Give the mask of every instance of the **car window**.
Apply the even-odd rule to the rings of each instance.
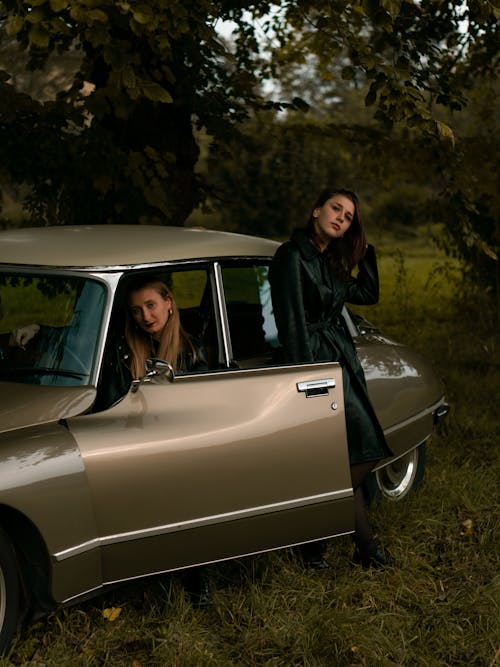
[[[26,383],[61,386],[89,384],[92,371],[105,301],[105,289],[103,285],[93,280],[64,275],[8,274],[0,274],[0,380]]]
[[[167,283],[172,290],[179,310],[182,324],[185,330],[202,344],[210,349],[211,365],[213,368],[216,363],[213,358],[216,353],[214,338],[215,334],[214,321],[213,301],[211,294],[208,270],[195,270],[172,271],[166,277]]]
[[[239,367],[257,367],[279,362],[279,356],[278,352],[280,348],[272,306],[270,286],[268,278],[269,267],[265,264],[253,264],[244,266],[222,266],[222,272],[227,314],[231,339],[233,359]]]
[[[212,316],[213,307],[208,288],[209,282],[208,266],[207,268],[187,270],[174,270],[134,271],[128,272],[122,276],[116,295],[113,319],[109,333],[123,335],[125,327],[125,296],[131,284],[136,284],[150,278],[161,280],[171,289],[179,310],[182,324],[188,333],[196,337],[202,336],[204,327],[208,318]]]
[[[188,270],[186,271],[175,271],[167,275],[168,283],[174,293],[178,307],[181,311],[187,308],[195,308],[201,305],[207,284],[207,270]]]

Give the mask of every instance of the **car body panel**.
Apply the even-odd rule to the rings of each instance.
[[[397,343],[377,333],[367,333],[356,338],[357,351],[366,377],[369,394],[375,410],[383,429],[388,443],[395,457],[399,457],[424,441],[432,431],[435,410],[444,402],[443,387],[427,361],[409,347]],[[390,457],[376,467],[381,467],[394,458]]]
[[[274,241],[262,238],[211,230],[160,226],[132,225],[101,225],[88,226],[43,227],[2,232],[0,246],[0,264],[58,267],[88,267],[109,269],[137,265],[154,264],[160,262],[231,256],[272,256],[279,244]]]
[[[334,500],[261,514],[252,518],[217,523],[210,527],[204,526],[156,537],[147,538],[147,556],[151,574],[180,569],[182,563],[193,564],[193,554],[197,554],[196,563],[207,564],[236,557],[242,557],[315,540],[348,534],[353,532],[353,513],[352,498],[345,497]],[[104,572],[114,571],[116,579],[106,583],[115,583],[132,578],[134,571],[138,577],[143,575],[145,548],[139,540],[102,547],[102,566]]]
[[[0,382],[0,432],[40,425],[45,423],[56,422],[60,419],[68,418],[85,412],[91,407],[95,399],[96,389],[88,386],[78,387],[64,387],[32,385],[8,382]]]
[[[81,455],[68,429],[63,424],[51,423],[0,434],[0,504],[17,512],[29,520],[41,536],[49,556],[71,544],[93,540],[96,536],[92,505],[87,480]],[[52,577],[52,592],[55,600],[60,600],[69,595],[72,589],[75,593],[95,586],[101,579],[101,568],[98,554],[91,554],[80,560],[78,567],[71,574],[73,578],[63,585],[58,575]]]
[[[327,525],[315,527],[306,517],[318,513],[315,505],[328,503],[330,507],[352,495],[345,434],[340,368],[336,363],[312,366],[263,369],[178,377],[173,384],[146,384],[109,410],[68,420],[68,425],[81,451],[93,500],[99,538],[96,544],[73,546],[54,555],[58,561],[99,546],[106,546],[105,552],[124,553],[119,558],[111,555],[103,565],[105,579],[116,579],[115,564],[120,563],[121,577],[140,576],[131,558],[129,571],[123,542],[138,542],[137,549],[141,551],[142,574],[158,569],[158,551],[163,554],[164,568],[181,567],[198,561],[201,552],[205,561],[235,555],[232,535],[245,525],[252,525],[253,552],[352,530],[352,507],[346,514],[331,511]],[[201,540],[186,562],[176,550],[166,548],[175,533],[192,533],[194,529],[207,534],[207,542]],[[259,525],[274,524],[274,513],[301,509],[304,519],[302,523],[294,521],[280,537],[275,528],[273,540],[254,528]],[[297,389],[297,382],[322,380],[331,377],[337,385],[323,395],[311,399]],[[209,537],[211,533],[226,535],[223,543]],[[156,544],[155,549],[147,548],[143,540]]]

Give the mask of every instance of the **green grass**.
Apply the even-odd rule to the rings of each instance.
[[[0,276],[3,279],[0,283],[0,333],[8,333],[17,328],[35,323],[53,326],[63,326],[69,323],[73,314],[75,298],[75,289],[71,289],[65,294],[50,296],[41,288],[37,280],[31,281],[26,280],[24,284],[13,285],[10,279]]]
[[[350,563],[352,545],[349,537],[330,542],[328,553],[332,568],[319,572],[304,571],[290,550],[214,565],[209,568],[214,597],[213,607],[199,610],[192,606],[179,575],[165,575],[124,586],[95,599],[55,613],[27,627],[1,665],[94,666],[189,666],[350,667],[487,667],[500,666],[500,609],[498,479],[499,473],[497,400],[500,394],[497,323],[479,295],[463,290],[455,265],[444,258],[426,240],[388,241],[378,243],[382,278],[382,303],[362,312],[392,336],[409,342],[427,356],[444,382],[452,411],[428,447],[428,467],[421,491],[401,504],[376,503],[370,512],[382,542],[390,546],[398,567],[385,571],[366,571]],[[114,606],[122,610],[114,622],[104,618],[103,611]]]

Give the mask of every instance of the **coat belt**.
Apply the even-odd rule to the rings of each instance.
[[[344,322],[342,316],[337,316],[329,320],[323,320],[311,323],[307,323],[307,327],[308,333],[313,333],[318,331],[327,330],[331,328],[344,327]]]

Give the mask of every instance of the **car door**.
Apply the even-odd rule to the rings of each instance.
[[[217,315],[224,367],[203,373],[180,375],[172,382],[143,383],[135,393],[129,392],[121,402],[108,410],[67,420],[68,425],[80,449],[94,505],[98,539],[87,547],[75,545],[75,554],[85,548],[101,550],[104,581],[110,581],[263,551],[353,531],[352,493],[346,442],[341,370],[337,364],[280,365],[270,305],[266,302],[266,268],[245,266],[246,276],[254,279],[257,287],[245,284],[245,272],[231,272],[239,266],[216,267],[211,286],[219,291],[212,302],[219,304]],[[257,314],[259,305],[265,309],[264,344],[253,335],[247,338],[258,343],[256,351],[245,345],[238,336],[251,332],[250,313]],[[238,333],[235,312],[239,311],[247,325]],[[234,298],[237,282],[242,280],[239,298]]]

